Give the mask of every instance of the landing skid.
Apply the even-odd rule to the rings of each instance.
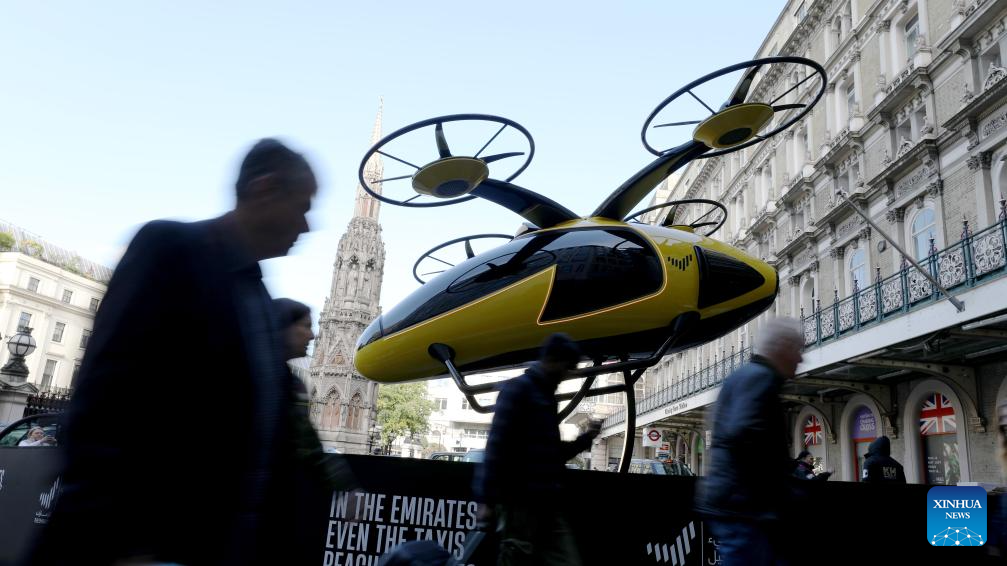
[[[657,364],[676,343],[685,335],[689,323],[697,318],[694,312],[678,316],[672,323],[669,336],[656,351],[644,358],[628,359],[625,355],[620,362],[605,365],[596,360],[592,366],[572,371],[564,380],[586,378],[578,391],[555,394],[556,401],[570,401],[558,414],[560,421],[568,417],[585,398],[614,393],[624,393],[626,414],[623,451],[619,466],[619,473],[628,473],[635,441],[636,416],[635,385],[647,369]],[[442,343],[434,343],[428,349],[429,355],[444,365],[457,387],[465,396],[471,408],[477,412],[485,414],[493,412],[495,404],[483,405],[476,399],[476,395],[498,391],[502,382],[479,384],[469,384],[454,363],[455,353],[451,347]],[[623,373],[623,384],[593,388],[595,379],[599,374]]]

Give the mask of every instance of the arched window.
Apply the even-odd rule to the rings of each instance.
[[[874,414],[868,406],[860,406],[854,414],[850,424],[850,438],[853,449],[852,453],[854,477],[854,481],[861,481],[863,474],[863,462],[870,444],[877,436],[877,423]]]
[[[962,478],[955,409],[950,400],[940,393],[933,392],[925,397],[919,408],[919,429],[922,442],[922,478],[926,484],[949,485],[956,485]]]
[[[347,423],[346,428],[352,430],[357,430],[361,428],[362,422],[362,415],[363,411],[361,394],[356,393],[352,398],[348,407]]]
[[[824,428],[820,419],[814,414],[810,414],[805,418],[803,426],[803,436],[802,441],[803,447],[811,453],[813,459],[814,473],[818,474],[824,472],[824,457],[825,453],[824,438]]]
[[[851,293],[863,288],[870,284],[867,280],[866,253],[862,247],[855,250],[850,259],[849,264],[849,285]]]
[[[318,424],[319,428],[323,430],[334,430],[340,426],[341,406],[341,400],[338,392],[332,391],[322,405],[320,417]]]
[[[911,236],[914,252],[918,261],[924,259],[930,255],[930,238],[936,239],[936,217],[933,209],[928,207],[920,211],[916,216],[911,226],[912,228]]]

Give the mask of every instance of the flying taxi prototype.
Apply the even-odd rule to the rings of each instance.
[[[469,385],[464,375],[520,366],[536,359],[539,345],[551,333],[564,332],[577,341],[590,365],[575,372],[586,379],[577,393],[561,395],[568,414],[583,397],[620,391],[627,394],[627,413],[633,412],[632,382],[667,354],[718,338],[768,309],[778,292],[778,275],[770,265],[712,237],[726,222],[727,210],[720,202],[702,199],[672,201],[631,213],[660,182],[691,161],[724,155],[761,142],[787,129],[807,114],[823,95],[827,80],[824,69],[814,61],[798,57],[770,57],[729,66],[687,84],[660,103],[647,118],[640,134],[644,145],[656,158],[612,192],[591,214],[583,217],[544,196],[510,182],[530,164],[535,144],[525,127],[505,118],[478,114],[449,115],[422,121],[389,134],[366,152],[358,173],[362,187],[382,202],[410,207],[444,206],[480,197],[515,212],[526,221],[517,236],[483,234],[452,240],[427,252],[414,267],[414,276],[424,285],[373,321],[359,337],[354,362],[361,375],[386,384],[451,375],[477,410],[493,410],[476,402],[474,395],[492,390],[493,384]],[[453,155],[443,126],[473,121],[500,124],[493,137],[472,155]],[[422,166],[393,153],[390,147],[404,135],[431,127],[438,157]],[[736,71],[742,78],[718,111],[695,95],[698,87]],[[653,124],[663,109],[686,96],[700,102],[710,114],[698,120]],[[690,141],[669,149],[654,148],[649,137],[654,128],[695,125]],[[413,173],[384,179],[367,178],[367,163],[376,153],[408,167]],[[528,150],[482,155],[489,145],[508,127],[526,141]],[[520,156],[526,158],[518,169],[502,180],[490,177],[490,164]],[[765,76],[775,72],[801,77],[787,92],[772,93]],[[441,249],[463,245],[466,259],[455,265],[437,258]],[[396,180],[411,183],[411,198],[394,200],[385,189]],[[593,387],[594,375],[623,372],[624,385]],[[420,262],[433,259],[444,265],[429,281],[417,273]],[[501,245],[475,254],[473,242],[499,237]],[[664,217],[654,225],[640,221],[641,216]]]

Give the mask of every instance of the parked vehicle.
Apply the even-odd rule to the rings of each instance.
[[[55,447],[61,438],[60,413],[46,413],[23,418],[10,424],[0,432],[0,447],[17,447],[24,441],[28,440],[31,430],[38,427],[44,431],[44,438],[52,438],[52,442],[39,443],[38,447]]]
[[[678,476],[696,476],[687,465],[681,462],[664,462],[656,460],[646,459],[632,459],[629,470],[630,473]]]
[[[458,452],[433,452],[428,458],[432,460],[451,461],[461,461],[466,453]]]

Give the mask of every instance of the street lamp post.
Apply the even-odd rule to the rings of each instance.
[[[383,448],[380,443],[381,441],[381,432],[382,428],[380,424],[373,424],[369,430],[368,441],[368,454],[373,454],[375,455],[383,453]]]
[[[36,341],[31,335],[32,328],[25,327],[18,330],[16,334],[10,336],[7,342],[7,348],[10,353],[10,361],[0,369],[0,374],[6,382],[13,384],[23,383],[27,381],[29,371],[24,359],[36,350]]]

